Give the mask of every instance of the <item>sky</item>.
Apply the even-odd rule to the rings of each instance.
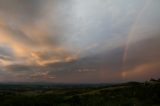
[[[0,82],[42,82],[65,83],[105,83],[149,80],[151,78],[160,78],[160,10],[160,0],[0,0]]]

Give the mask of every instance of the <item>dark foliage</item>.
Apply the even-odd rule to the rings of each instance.
[[[18,88],[17,86],[13,86],[8,89],[4,89],[4,87],[1,87],[4,85],[0,85],[0,88],[3,88],[3,89],[0,90],[0,106],[160,106],[160,83],[158,82],[149,81],[144,83],[132,82],[127,83],[108,86],[85,87],[79,87],[81,88],[75,87],[61,87],[39,88],[33,87],[34,89],[30,88],[29,90],[27,87],[23,88]]]

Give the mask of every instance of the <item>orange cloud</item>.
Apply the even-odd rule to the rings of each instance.
[[[8,29],[7,23],[5,21],[1,20],[0,21],[0,28],[1,26],[0,33],[0,44],[6,44],[10,46],[14,53],[15,57],[15,61],[11,61],[9,62],[15,64],[18,60],[18,63],[32,64],[43,65],[51,63],[64,62],[68,62],[77,59],[78,57],[69,52],[65,46],[59,45],[54,45],[54,41],[52,45],[48,43],[49,38],[46,37],[48,37],[55,36],[53,35],[49,35],[46,26],[42,24],[40,26],[39,24],[34,26],[29,25],[24,27],[21,27],[21,29],[17,29],[21,31],[26,35],[18,35],[21,36],[28,36],[26,37],[30,39],[37,45],[30,44],[30,42],[24,42],[20,40],[22,39],[14,38],[17,36],[16,33],[12,33],[12,30]],[[1,63],[8,64],[8,62],[3,60],[3,62],[1,59]]]

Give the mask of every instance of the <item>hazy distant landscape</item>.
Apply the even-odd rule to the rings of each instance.
[[[108,84],[75,84],[37,84],[31,84],[33,83],[28,84],[24,83],[18,84],[13,83],[12,85],[11,83],[5,84],[0,84],[0,106],[160,106],[160,80],[156,80],[152,79],[152,80],[144,82],[144,83],[135,82],[131,82],[119,84],[112,84],[114,85]]]

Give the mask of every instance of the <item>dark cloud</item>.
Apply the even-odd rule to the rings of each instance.
[[[23,71],[27,72],[28,71],[29,72],[34,70],[34,68],[35,67],[26,65],[22,65],[16,64],[18,65],[14,64],[16,65],[8,65],[6,68],[7,71],[16,72],[25,72]]]
[[[39,9],[40,3],[41,0],[37,2],[37,0],[14,0],[10,1],[2,0],[0,2],[0,8],[1,12],[0,10],[1,15],[8,19],[14,19],[16,21],[23,22],[21,23],[27,22],[25,23],[32,21],[37,17],[39,13]]]
[[[131,44],[131,46],[128,52],[128,59],[126,61],[126,67],[130,67],[130,65],[133,67],[140,64],[149,63],[159,63],[160,61],[159,62],[160,58],[160,48],[159,50],[160,44],[160,36],[158,35],[151,35],[153,36],[146,39],[140,41],[133,44]]]

